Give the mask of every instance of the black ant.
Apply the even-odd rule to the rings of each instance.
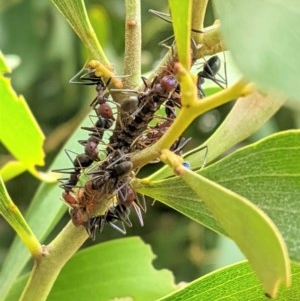
[[[71,191],[73,187],[75,187],[78,181],[80,174],[82,170],[88,167],[92,164],[94,160],[88,155],[84,153],[82,154],[76,154],[76,156],[74,160],[73,161],[69,153],[70,152],[74,153],[73,152],[69,150],[65,150],[66,153],[73,165],[73,168],[66,169],[62,169],[54,170],[54,172],[66,173],[70,174],[70,178],[65,178],[59,179],[59,182],[61,182],[60,188],[61,186],[66,192]]]
[[[204,63],[202,71],[198,72],[197,77],[198,75],[197,84],[198,92],[198,96],[201,98],[205,97],[205,94],[202,88],[202,84],[203,84],[205,79],[208,79],[212,81],[218,85],[222,90],[225,87],[221,84],[226,84],[226,80],[222,78],[221,80],[217,79],[216,78],[216,74],[217,75],[219,71],[221,66],[221,62],[220,58],[216,55],[215,55],[211,57]]]
[[[74,84],[89,85],[96,85],[96,89],[97,95],[90,105],[96,111],[97,115],[106,118],[114,120],[114,119],[111,107],[107,103],[109,100],[110,92],[103,93],[108,87],[111,81],[110,77],[105,84],[101,77],[95,75],[95,71],[97,71],[93,69],[91,70],[84,68],[78,72],[68,83]]]

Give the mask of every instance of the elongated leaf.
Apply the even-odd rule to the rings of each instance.
[[[29,108],[25,100],[22,96],[17,96],[16,92],[12,89],[10,78],[4,77],[3,72],[11,72],[4,60],[3,54],[0,51],[0,65],[2,65],[2,69],[0,71],[0,93],[1,97],[0,104],[0,110],[1,114],[0,121],[0,140],[3,144],[16,159],[20,161],[19,165],[24,166],[20,169],[10,170],[10,178],[17,175],[26,169],[38,177],[38,173],[35,168],[35,165],[44,165],[44,157],[45,155],[42,147],[44,139],[44,136]],[[4,172],[0,170],[1,175]]]
[[[221,29],[227,46],[230,50],[238,66],[242,72],[249,80],[253,81],[263,89],[271,91],[279,91],[289,96],[299,100],[300,91],[300,87],[297,80],[299,71],[298,65],[300,58],[300,54],[298,50],[300,46],[300,9],[298,0],[276,1],[267,0],[263,1],[256,0],[248,1],[228,0],[230,1],[214,0],[214,4],[218,16],[221,20]]]
[[[289,130],[272,135],[238,151],[217,163],[209,167],[203,171],[202,175],[230,189],[247,198],[256,204],[268,214],[278,227],[284,238],[288,246],[290,256],[293,260],[300,261],[300,247],[299,228],[300,222],[298,201],[300,196],[300,130]]]
[[[264,296],[264,292],[262,286],[258,281],[247,262],[242,262],[216,271],[194,281],[181,290],[158,300],[161,301],[181,301],[216,300],[253,300],[258,301],[269,300]],[[284,288],[280,289],[276,300],[280,301],[293,300],[300,300],[300,266],[292,263],[292,287],[288,290]]]
[[[198,153],[194,150],[186,154],[185,157],[195,169],[200,168],[204,162],[208,163],[214,160],[223,153],[239,142],[245,139],[262,127],[265,122],[278,110],[285,101],[284,97],[277,95],[268,95],[264,96],[256,92],[255,92],[250,95],[239,99],[225,120],[208,140],[198,147]],[[153,180],[158,180],[173,175],[172,169],[167,166],[165,166],[150,177]],[[202,150],[205,145],[208,151]]]
[[[189,69],[191,64],[190,59],[190,50],[191,28],[191,17],[192,1],[169,0],[169,4],[171,12],[172,18],[173,27],[176,41],[176,45],[178,53],[180,63],[183,65],[185,69]]]
[[[109,65],[109,61],[105,55],[92,26],[89,20],[86,10],[85,5],[83,0],[51,0],[54,4],[67,20],[88,50],[90,54],[93,59],[97,59],[106,65]]]
[[[181,176],[188,186],[194,190],[226,232],[236,243],[248,259],[257,274],[269,296],[276,297],[280,282],[290,285],[290,267],[287,249],[285,244],[279,232],[273,223],[261,210],[246,199],[231,191],[224,188],[218,184],[203,177],[190,170],[186,170]]]
[[[39,240],[43,243],[47,236],[53,229],[59,220],[66,211],[67,207],[61,199],[62,190],[56,182],[52,184],[42,184],[36,194],[26,215],[26,219],[31,228],[34,232]],[[20,240],[16,238],[11,247],[3,265],[0,275],[0,300],[2,300],[11,288],[11,286],[31,257],[28,252]],[[54,161],[50,169],[55,169],[72,167],[72,164],[65,154],[64,149],[70,149],[78,153],[83,153],[83,148],[77,141],[83,138],[81,137],[87,135],[79,127],[63,148]],[[80,126],[90,126],[90,121],[87,117]],[[106,141],[107,137],[105,133],[104,141]]]
[[[41,251],[41,246],[39,242],[32,231],[21,213],[17,207],[11,199],[6,189],[3,181],[0,176],[0,213],[15,231],[32,254],[38,255]]]
[[[172,274],[166,270],[162,270],[158,271],[153,268],[152,262],[155,257],[149,246],[144,244],[138,237],[131,237],[112,241],[96,245],[79,252],[67,263],[58,278],[47,300],[51,301],[60,300],[68,301],[69,300],[83,301],[88,300],[106,301],[116,298],[133,298],[130,300],[154,300],[174,291],[176,288]],[[28,276],[29,275],[18,280],[6,301],[17,300]]]
[[[300,196],[300,131],[294,130],[278,133],[240,150],[199,172],[202,175],[208,178],[250,200],[261,208],[269,215],[281,232],[287,244],[290,256],[295,260],[300,261],[300,240],[298,235],[300,222],[298,200]],[[155,182],[151,182],[146,186],[138,190],[170,206],[195,220],[216,231],[224,234],[225,232],[203,203],[194,192],[190,190],[183,180],[177,177],[170,178],[172,179]]]

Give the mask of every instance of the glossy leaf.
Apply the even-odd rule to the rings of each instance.
[[[270,300],[264,296],[264,292],[262,286],[257,279],[255,275],[247,262],[242,262],[216,271],[194,281],[182,289],[159,300],[160,301],[187,301],[210,300],[252,300],[259,301]],[[293,300],[300,300],[300,267],[296,264],[292,264],[292,287],[288,289],[284,288],[280,289],[276,300],[280,301]]]
[[[262,1],[257,0],[249,1],[228,0],[230,1],[214,0],[214,5],[217,15],[221,20],[221,30],[225,39],[225,43],[230,50],[237,65],[247,79],[255,82],[258,86],[266,91],[282,92],[286,95],[299,100],[300,88],[298,81],[300,54],[298,50],[300,46],[300,8],[297,0],[277,1],[266,0]]]
[[[44,157],[45,155],[42,146],[43,146],[44,136],[29,108],[23,96],[18,96],[11,86],[11,80],[3,75],[3,72],[11,72],[5,62],[2,53],[0,53],[0,58],[2,69],[0,72],[0,96],[1,94],[0,109],[1,114],[0,123],[0,138],[1,142],[16,159],[20,161],[19,165],[24,166],[20,169],[10,170],[10,178],[17,175],[26,169],[36,176],[39,177],[34,165],[44,165]],[[0,174],[4,172],[0,170]]]
[[[163,296],[172,292],[176,289],[173,276],[168,270],[155,270],[152,265],[152,262],[155,257],[149,246],[145,244],[138,237],[132,237],[111,241],[93,246],[78,252],[65,266],[59,276],[47,300],[49,301],[62,300],[66,301],[71,300],[94,300],[101,301],[112,300],[115,298],[121,298],[130,297],[134,300],[155,300]],[[28,275],[18,280],[6,301],[17,300],[27,279]]]

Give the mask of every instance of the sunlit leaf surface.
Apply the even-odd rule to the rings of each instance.
[[[24,167],[9,171],[10,178],[17,175],[27,169],[36,175],[35,165],[44,165],[44,152],[42,146],[43,146],[44,136],[40,128],[30,110],[23,96],[18,96],[11,86],[11,80],[4,76],[3,72],[10,72],[9,68],[5,65],[4,56],[0,52],[0,64],[2,68],[0,71],[0,93],[1,97],[0,104],[0,141],[16,159],[20,161],[19,165]]]

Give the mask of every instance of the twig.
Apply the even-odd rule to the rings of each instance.
[[[140,5],[140,0],[126,0],[125,3],[126,14],[125,29],[125,45],[124,68],[124,75],[129,75],[123,79],[124,88],[128,89],[132,89],[137,87],[141,80],[141,28]]]
[[[27,284],[19,301],[45,301],[58,275],[65,264],[80,247],[84,243],[88,236],[83,227],[75,227],[70,221],[60,233],[49,245],[45,247],[45,255],[35,261],[35,264]]]

